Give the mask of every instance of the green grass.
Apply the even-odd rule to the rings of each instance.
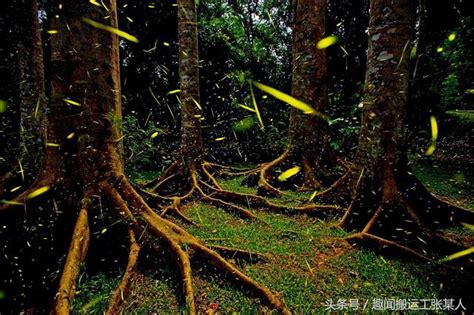
[[[467,208],[474,209],[474,201],[473,197],[474,189],[474,178],[472,170],[465,170],[458,168],[449,167],[445,165],[416,165],[413,169],[414,174],[420,179],[431,192],[448,198],[459,205]]]
[[[325,300],[351,299],[358,298],[363,303],[367,298],[370,302],[375,298],[392,298],[423,299],[452,297],[450,290],[457,284],[449,284],[439,274],[439,270],[432,266],[385,257],[363,248],[354,248],[340,239],[347,233],[335,227],[332,219],[324,221],[306,216],[291,217],[254,210],[261,221],[249,221],[241,219],[219,208],[196,203],[187,210],[187,215],[199,226],[185,226],[188,231],[209,245],[220,245],[269,254],[267,261],[229,259],[258,282],[270,288],[282,296],[287,306],[296,314],[323,313]],[[149,251],[141,257],[140,273],[133,281],[131,294],[124,304],[125,313],[148,314],[152,313],[167,314],[186,313],[186,306],[182,304],[181,284],[167,253]],[[253,314],[267,310],[260,302],[243,289],[235,286],[203,261],[193,259],[195,295],[199,313],[205,313],[211,303],[218,303],[220,314]],[[91,277],[84,274],[80,282],[78,295],[74,303],[74,311],[99,314],[105,306],[108,297],[117,280],[100,275]],[[463,182],[452,181],[453,176],[448,169],[431,169],[425,166],[415,168],[415,172],[432,190],[463,200],[470,186]],[[254,192],[253,188],[242,186],[240,178],[220,180],[224,188],[242,192]],[[311,193],[290,193],[274,202],[294,203],[298,199],[307,199]],[[134,178],[148,180],[157,175],[150,172]]]

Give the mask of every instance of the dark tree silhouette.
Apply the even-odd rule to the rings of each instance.
[[[10,153],[2,152],[2,166],[0,170],[3,174],[0,180],[0,195],[5,195],[13,188],[23,185],[27,186],[38,170],[38,162],[42,157],[41,147],[44,141],[45,131],[45,94],[43,56],[38,17],[38,10],[36,0],[28,0],[17,2],[8,0],[0,5],[4,8],[0,23],[0,29],[3,35],[3,46],[0,53],[2,60],[2,85],[6,88],[4,92],[6,97],[10,93],[8,113],[2,114],[3,131],[0,136],[3,148],[7,149]],[[19,143],[18,147],[13,150],[9,150],[9,143]],[[8,115],[20,123],[7,123]],[[8,141],[11,136],[15,137],[17,141]],[[15,128],[9,131],[8,126]],[[16,152],[12,156],[11,152]]]

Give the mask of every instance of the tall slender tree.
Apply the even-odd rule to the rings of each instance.
[[[289,126],[289,145],[283,154],[273,161],[262,165],[256,169],[248,172],[250,179],[258,175],[259,192],[280,195],[281,191],[276,187],[275,176],[277,169],[281,171],[294,166],[302,167],[303,171],[284,183],[296,185],[303,189],[313,189],[322,187],[321,179],[327,183],[331,182],[329,169],[343,162],[336,156],[329,146],[329,129],[327,123],[319,117],[306,114],[298,109],[293,108],[290,113]],[[327,0],[294,0],[293,5],[292,84],[292,96],[311,105],[316,111],[323,111],[328,103],[327,82],[327,64],[326,51],[317,47],[317,42],[326,37],[327,21]]]
[[[128,230],[129,252],[128,262],[121,282],[113,293],[107,310],[107,314],[116,314],[136,271],[141,243],[160,241],[175,260],[181,275],[187,308],[191,314],[197,314],[193,291],[190,253],[196,254],[225,274],[232,275],[231,279],[251,290],[271,307],[285,314],[289,313],[280,298],[244,274],[215,251],[177,225],[157,215],[136,191],[123,173],[120,126],[121,117],[119,61],[119,46],[117,32],[116,2],[112,0],[101,1],[102,6],[96,6],[84,1],[77,2],[73,1],[65,2],[57,0],[53,4],[55,18],[51,27],[58,32],[51,39],[52,64],[51,75],[52,88],[47,140],[52,153],[47,154],[42,168],[49,171],[39,173],[37,182],[45,186],[33,185],[26,195],[22,194],[0,208],[0,215],[12,214],[17,217],[25,215],[17,205],[24,205],[27,209],[45,206],[49,201],[66,218],[62,228],[49,231],[62,240],[70,234],[70,243],[62,270],[52,314],[69,314],[81,265],[85,260],[96,221],[102,211],[106,211],[107,217],[116,222],[117,218],[125,224],[120,231]],[[245,252],[223,247],[215,247],[217,251],[245,256]],[[72,227],[67,218],[75,222],[72,233],[67,227]],[[98,196],[104,197],[99,206]],[[139,240],[137,234],[146,236]]]
[[[7,112],[1,114],[2,131],[0,136],[2,140],[2,150],[8,150],[10,156],[5,152],[1,153],[2,164],[1,171],[3,175],[0,179],[0,194],[3,195],[13,188],[29,183],[39,169],[37,161],[42,159],[42,147],[45,134],[45,91],[42,46],[38,16],[38,10],[36,0],[13,1],[9,0],[1,3],[4,13],[0,18],[0,28],[3,35],[2,47],[0,54],[2,59],[2,74],[3,86],[7,89],[1,93],[9,97]],[[7,122],[9,116],[13,116],[19,123]],[[9,150],[12,143],[17,147],[13,150]]]

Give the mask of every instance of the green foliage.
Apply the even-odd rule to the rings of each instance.
[[[473,97],[469,93],[465,93],[472,85],[471,79],[474,73],[474,65],[473,61],[474,53],[472,46],[474,39],[474,32],[472,26],[473,21],[471,17],[465,17],[460,20],[455,28],[445,34],[441,44],[434,44],[428,48],[432,56],[430,67],[434,67],[436,72],[431,89],[433,93],[439,95],[441,111],[453,109],[466,108],[472,107],[473,101]]]
[[[164,130],[163,130],[156,126],[154,122],[150,121],[147,122],[146,126],[141,126],[141,125],[137,117],[133,115],[124,116],[122,125],[124,137],[125,157],[125,163],[128,172],[135,173],[138,171],[146,169],[161,169],[163,164],[169,161],[170,159],[169,155],[163,154],[167,146],[163,147],[164,141],[160,141],[164,138]],[[156,132],[158,132],[158,136],[152,138],[152,135]]]
[[[441,94],[441,104],[444,109],[456,107],[462,99],[460,92],[460,85],[457,76],[452,73],[445,78],[441,84],[442,85]]]

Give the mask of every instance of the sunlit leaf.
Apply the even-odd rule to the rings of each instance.
[[[470,248],[457,252],[446,257],[440,260],[440,262],[444,262],[454,260],[467,255],[474,253],[474,247],[470,247]]]
[[[333,45],[338,42],[339,38],[337,36],[333,35],[332,35],[319,40],[316,46],[319,49],[324,49],[328,47]]]
[[[84,18],[83,16],[82,21],[92,26],[92,27],[107,31],[125,39],[135,43],[138,43],[139,41],[136,37],[125,32],[107,25],[102,24],[85,17]]]
[[[36,197],[48,191],[51,188],[48,186],[44,186],[42,187],[37,189],[29,194],[26,198],[27,199],[31,199]]]
[[[65,102],[72,105],[77,106],[81,106],[81,104],[75,101],[68,99],[64,99]]]
[[[253,85],[265,92],[282,101],[287,103],[291,106],[296,108],[302,111],[306,114],[317,116],[327,121],[329,120],[329,117],[324,114],[319,112],[314,109],[309,105],[289,95],[269,86],[263,84],[256,81],[252,81]]]
[[[297,174],[301,169],[301,167],[297,166],[295,166],[283,172],[278,176],[278,180],[281,181],[285,181],[289,178]]]

